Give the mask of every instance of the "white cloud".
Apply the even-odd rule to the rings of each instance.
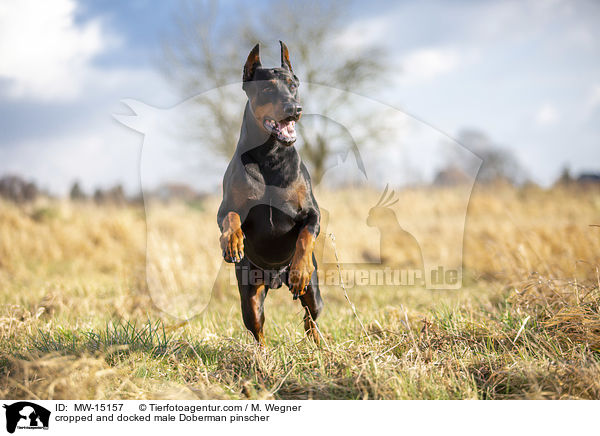
[[[541,126],[545,126],[550,125],[555,123],[559,120],[560,116],[559,112],[555,106],[550,103],[546,103],[540,107],[535,116],[535,120],[537,124]]]
[[[360,50],[370,46],[375,43],[381,42],[389,32],[390,25],[392,24],[390,17],[383,15],[373,17],[354,21],[345,27],[334,40],[334,44],[342,49],[353,50]]]
[[[135,68],[122,66],[110,67],[93,64],[94,57],[106,50],[113,49],[120,38],[106,31],[96,19],[83,24],[75,22],[76,4],[74,0],[50,0],[40,1],[0,0],[0,90],[3,94],[0,99],[9,104],[16,100],[29,100],[34,103],[65,103],[81,112],[82,116],[74,123],[67,119],[58,120],[56,130],[0,144],[0,173],[16,173],[32,178],[41,186],[55,193],[64,194],[74,180],[79,179],[87,189],[123,182],[131,193],[139,189],[139,136],[115,122],[110,115],[122,108],[118,101],[128,97],[142,99],[158,106],[169,106],[174,99],[171,89],[158,72],[145,65]],[[36,133],[35,119],[27,129]]]
[[[402,69],[402,81],[411,83],[427,81],[452,71],[458,67],[460,58],[456,52],[450,49],[442,48],[421,48],[407,54],[401,61]]]
[[[62,100],[75,98],[80,94],[85,83],[86,77],[92,68],[90,64],[93,57],[99,53],[115,40],[103,32],[99,21],[92,21],[85,24],[76,24],[75,19],[76,3],[72,0],[48,0],[44,1],[26,0],[8,0],[0,3],[0,51],[2,60],[0,64],[0,78],[7,82],[7,90],[9,98],[30,98],[42,100],[57,99]]]
[[[34,180],[39,186],[53,193],[62,195],[66,194],[71,183],[76,180],[82,181],[85,189],[89,191],[98,186],[107,186],[117,183],[124,183],[130,192],[134,192],[139,185],[139,142],[115,123],[107,124],[91,127],[82,132],[50,137],[44,140],[34,140],[21,142],[16,147],[0,147],[1,173],[15,173]]]
[[[595,84],[592,88],[590,94],[586,103],[586,108],[588,112],[592,112],[593,111],[598,107],[600,106],[600,84]]]
[[[72,102],[85,116],[79,122],[62,121],[68,128],[0,145],[0,174],[15,173],[31,178],[40,186],[55,194],[64,195],[74,180],[80,180],[84,188],[89,191],[98,186],[106,187],[121,182],[130,193],[139,191],[139,161],[141,138],[139,134],[121,125],[113,119],[112,113],[124,111],[120,100],[127,97],[142,98],[159,106],[169,107],[175,99],[163,79],[157,72],[147,69],[128,69],[120,68],[104,70],[96,69],[90,70],[88,80],[98,84],[93,95],[85,89],[80,101]],[[30,128],[35,129],[35,121]]]

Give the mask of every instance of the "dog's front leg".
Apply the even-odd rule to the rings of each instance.
[[[290,267],[289,280],[291,286],[291,290],[294,295],[294,299],[305,294],[307,288],[310,283],[311,277],[315,269],[312,258],[315,242],[315,235],[310,231],[308,226],[302,228],[297,239],[295,251]]]
[[[221,223],[222,233],[220,237],[220,243],[225,261],[230,263],[232,262],[240,262],[244,256],[244,235],[241,229],[241,220],[239,215],[235,212],[228,212]]]

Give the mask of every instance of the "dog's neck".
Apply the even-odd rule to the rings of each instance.
[[[285,185],[297,178],[301,162],[299,154],[293,145],[285,145],[267,133],[259,126],[257,121],[252,113],[249,101],[245,108],[243,121],[238,144],[237,150],[244,164],[252,163],[257,165],[265,178],[267,184]]]

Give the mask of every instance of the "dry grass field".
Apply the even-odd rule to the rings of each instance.
[[[463,286],[458,290],[428,290],[420,288],[353,287],[346,290],[357,311],[357,319],[340,286],[325,286],[323,292],[326,307],[319,321],[323,340],[319,347],[303,337],[301,308],[286,288],[270,291],[266,304],[266,349],[257,348],[243,326],[236,289],[218,283],[209,295],[218,270],[222,267],[215,216],[218,198],[209,198],[201,204],[156,206],[146,222],[145,209],[48,200],[21,207],[0,201],[0,397],[15,399],[251,398],[268,399],[447,399],[600,398],[600,198],[600,189],[560,188],[550,189],[499,187],[477,188],[471,197],[464,231]],[[375,257],[380,243],[353,208],[378,202],[378,191],[315,192],[321,208],[329,210],[339,255],[357,262]],[[424,190],[400,191],[401,201],[396,210],[406,227],[422,225],[420,244],[433,248],[444,244],[445,226],[460,221],[460,200],[453,190]],[[201,307],[211,299],[207,309],[187,323],[180,323],[186,308]],[[146,248],[158,261],[146,271]],[[423,204],[433,200],[439,209],[426,213]],[[325,256],[331,257],[331,244],[325,244]]]

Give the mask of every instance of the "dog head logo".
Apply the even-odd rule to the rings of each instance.
[[[4,405],[6,416],[6,428],[9,433],[14,433],[16,429],[48,429],[51,412],[43,407],[31,402],[22,401],[8,405]]]

